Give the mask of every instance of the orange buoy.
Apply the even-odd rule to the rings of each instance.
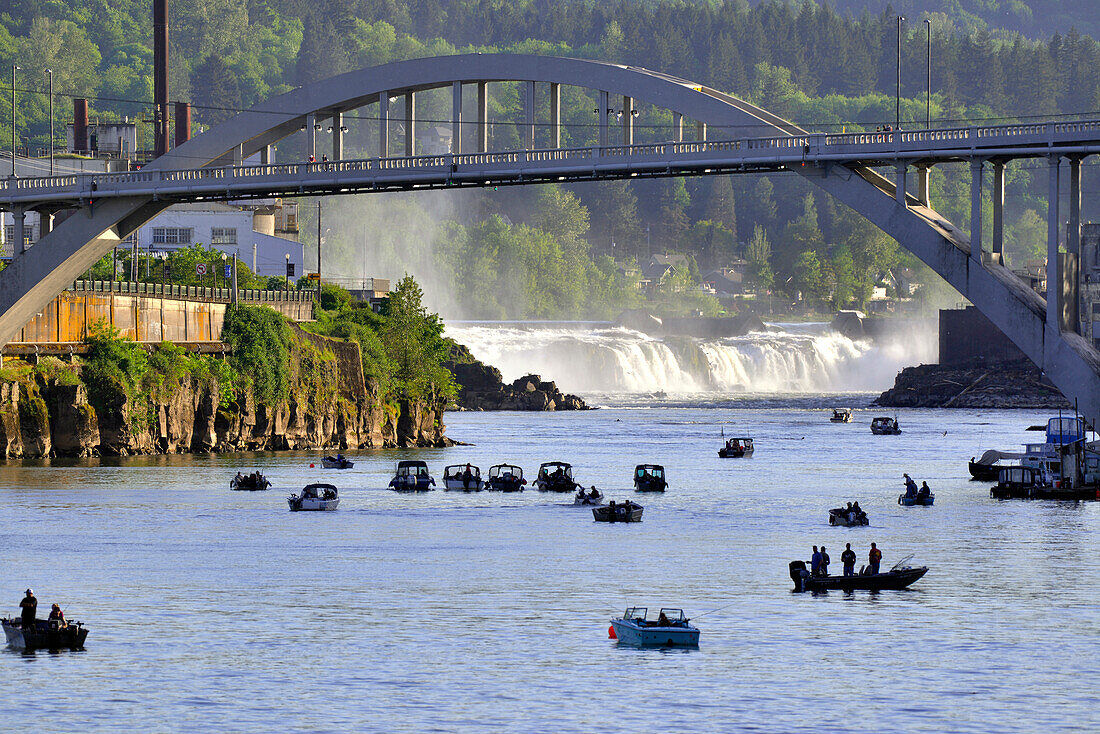
[[[609,639],[617,639],[617,636],[614,630],[614,628],[612,624],[608,629],[608,635]]]
[[[310,468],[315,468],[315,464],[311,463],[310,466]]]

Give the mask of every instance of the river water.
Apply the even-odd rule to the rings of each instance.
[[[1011,448],[1039,435],[1023,429],[1048,417],[1035,411],[903,410],[901,437],[872,436],[867,395],[768,397],[652,405],[637,398],[574,414],[449,413],[449,435],[475,445],[442,450],[360,453],[354,469],[338,473],[309,467],[317,452],[5,464],[0,470],[1,605],[13,616],[25,586],[35,588],[43,614],[54,600],[92,628],[85,652],[0,654],[0,724],[4,730],[97,731],[637,731],[898,732],[1095,731],[1100,725],[1095,681],[1100,670],[1100,504],[996,502],[985,484],[968,481],[966,459],[989,447]],[[590,512],[549,493],[396,495],[383,489],[397,458],[425,458],[438,478],[445,463],[519,463],[532,475],[542,460],[572,460],[579,480],[625,500],[634,463],[663,462],[672,486],[664,496],[643,496],[644,522],[629,526],[593,524]],[[824,543],[838,572],[845,541],[865,560],[870,541],[880,544],[886,567],[909,554],[932,570],[905,592],[794,594],[786,565]],[[683,607],[703,631],[698,651],[623,649],[607,639],[608,620],[631,605]],[[321,478],[341,487],[342,506],[334,513],[288,513],[286,493]],[[928,481],[938,496],[933,509],[897,506],[903,470]],[[264,493],[232,493],[226,486],[235,469],[261,467],[277,487]],[[826,510],[854,498],[868,511],[870,528],[830,528]],[[758,445],[752,460],[718,460],[721,435],[752,434]],[[829,424],[825,407],[844,404],[858,407],[852,425]]]

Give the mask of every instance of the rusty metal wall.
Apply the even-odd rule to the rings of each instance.
[[[187,300],[127,294],[65,291],[59,295],[24,327],[15,341],[24,343],[79,342],[86,338],[88,327],[100,321],[113,326],[123,335],[139,341],[157,342],[162,340],[195,342],[220,341],[227,304],[223,302]],[[259,301],[254,304],[268,306],[297,321],[313,320],[312,301],[295,302]]]

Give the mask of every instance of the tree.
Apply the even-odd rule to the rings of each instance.
[[[771,289],[774,281],[774,274],[770,264],[771,252],[771,247],[764,229],[761,225],[755,225],[753,233],[746,247],[746,257],[750,264],[749,272],[750,278],[760,290],[767,291]]]
[[[234,116],[242,108],[242,99],[235,75],[219,54],[210,54],[192,73],[192,90],[198,121],[208,125],[213,125]]]
[[[411,276],[405,274],[383,303],[382,314],[385,320],[381,334],[382,342],[388,357],[395,366],[395,386],[399,397],[411,399],[426,398],[433,396],[453,396],[455,389],[453,377],[442,365],[450,349],[442,337],[443,325],[437,315],[429,314],[423,303],[423,291]]]

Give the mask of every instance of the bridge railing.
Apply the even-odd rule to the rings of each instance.
[[[232,298],[232,288],[212,288],[148,282],[90,280],[82,279],[73,282],[69,290],[82,293],[97,293],[131,295],[144,295],[156,297],[219,302],[230,302]],[[291,291],[248,289],[238,289],[238,301],[247,302],[307,302],[315,299],[317,291]]]
[[[431,155],[258,165],[244,165],[175,170],[147,170],[125,173],[81,174],[39,178],[10,178],[0,181],[0,196],[49,190],[51,194],[78,195],[94,199],[96,195],[125,195],[128,190],[145,191],[162,183],[215,183],[228,189],[235,185],[275,178],[307,180],[330,174],[378,173],[408,170],[457,170],[458,165],[466,167],[549,163],[599,159],[739,152],[750,158],[755,152],[779,150],[823,151],[859,147],[873,154],[894,151],[911,152],[936,147],[963,151],[1001,139],[1016,145],[1039,147],[1054,142],[1054,136],[1066,136],[1076,139],[1086,136],[1100,137],[1100,119],[1068,122],[1047,122],[925,130],[912,130],[814,134],[790,136],[784,135],[726,140],[646,143],[634,145]],[[33,199],[32,195],[18,198]]]

